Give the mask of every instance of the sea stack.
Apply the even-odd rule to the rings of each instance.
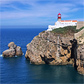
[[[22,56],[23,53],[21,47],[16,45],[15,44],[14,42],[10,42],[8,45],[9,49],[8,49],[2,52],[4,53],[2,54],[4,58],[5,57],[14,57],[15,55],[20,56]]]

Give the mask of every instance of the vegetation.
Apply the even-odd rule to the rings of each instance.
[[[84,36],[84,33],[78,38],[82,38],[83,40]]]
[[[83,28],[84,30],[84,27],[81,28],[76,30],[76,33],[82,30]]]
[[[84,42],[83,43],[84,45]]]
[[[45,33],[45,31],[42,31],[42,33]]]
[[[65,34],[71,32],[72,33],[76,33],[82,30],[83,28],[84,30],[84,27],[80,28],[81,29],[76,29],[76,26],[68,26],[66,27],[60,28],[52,30],[51,32],[61,34]]]

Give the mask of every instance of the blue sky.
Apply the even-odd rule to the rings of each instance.
[[[74,19],[80,21],[84,21],[84,0],[0,0],[0,25],[49,25],[49,24],[53,25],[57,20],[57,14],[60,12],[62,16],[62,20],[72,20]]]

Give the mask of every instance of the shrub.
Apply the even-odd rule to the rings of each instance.
[[[54,29],[50,32],[61,34],[65,34],[71,32],[72,33],[76,33],[82,30],[83,28],[84,30],[84,27],[80,28],[81,29],[76,29],[76,26],[68,26],[66,27]]]

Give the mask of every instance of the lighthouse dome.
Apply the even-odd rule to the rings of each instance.
[[[62,15],[60,13],[57,15]]]

